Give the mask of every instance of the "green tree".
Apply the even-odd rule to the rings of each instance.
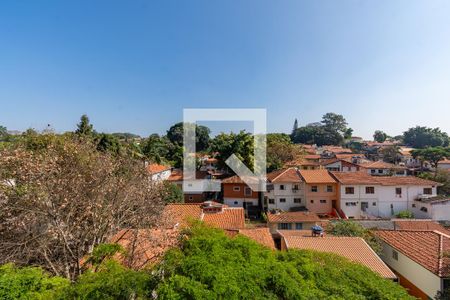
[[[0,266],[0,299],[6,300],[25,299],[40,299],[44,300],[49,299],[54,299],[70,285],[70,281],[60,277],[52,277],[40,268],[36,267],[30,267],[18,268],[12,264],[7,264]]]
[[[162,163],[162,162],[170,160],[169,154],[171,147],[169,139],[165,137],[161,137],[157,134],[151,134],[149,138],[144,141],[142,150],[144,155],[151,161],[158,163]]]
[[[442,184],[442,186],[437,186],[438,194],[445,195],[450,195],[450,173],[446,170],[437,170],[437,173],[434,173],[424,172],[418,175],[418,177],[425,179],[432,180],[436,181]]]
[[[420,148],[435,147],[439,146],[446,147],[449,145],[449,138],[447,133],[443,132],[438,128],[430,128],[426,127],[416,126],[417,127],[410,128],[403,133],[403,139],[404,143],[414,148]]]
[[[405,211],[401,211],[396,214],[396,217],[402,219],[412,219],[414,218],[414,214],[411,212],[407,210],[403,210]]]
[[[292,131],[291,130],[291,134],[290,136],[291,140],[292,140],[294,136],[296,131],[297,131],[298,127],[298,121],[296,117],[295,119]]]
[[[83,114],[80,119],[80,121],[77,125],[77,129],[76,129],[75,133],[81,136],[91,136],[94,134],[93,125],[89,123],[91,122],[86,114]]]
[[[347,130],[347,126],[348,124],[343,116],[335,113],[326,113],[322,118],[321,122],[327,130],[334,132],[338,132],[342,134],[344,134]]]
[[[423,162],[424,161],[428,161],[432,166],[435,170],[435,176],[437,176],[438,164],[438,162],[446,158],[446,157],[450,157],[450,148],[438,147],[427,147],[429,148],[411,150],[411,153],[413,157],[419,159]]]
[[[8,132],[6,127],[0,125],[0,142],[7,140],[9,136]]]
[[[396,164],[398,161],[399,163],[400,153],[400,147],[397,145],[391,145],[393,146],[388,146],[380,150],[380,152],[382,155],[384,161],[389,163]]]
[[[175,184],[172,183],[167,181],[162,182],[163,187],[161,190],[161,197],[166,204],[171,203],[180,203],[184,202],[184,198],[182,189]]]
[[[383,143],[387,138],[387,134],[384,132],[380,130],[376,130],[373,135],[374,140],[379,143]]]
[[[104,152],[108,152],[114,154],[120,154],[121,150],[121,145],[118,139],[118,138],[111,134],[101,133],[103,134],[98,135],[97,140],[97,150]]]
[[[184,126],[195,126],[196,138],[196,151],[202,151],[207,149],[209,145],[210,138],[209,133],[210,135],[210,129],[205,126],[188,123],[182,124],[184,123],[180,122],[170,127],[170,128],[167,132],[167,136],[170,141],[174,144],[181,146],[183,145]]]
[[[282,168],[285,163],[294,159],[299,156],[303,153],[299,147],[291,142],[290,137],[286,134],[273,133],[271,134],[267,134],[266,141],[267,139],[267,150],[266,157],[267,163],[266,167],[268,172],[270,172],[277,169]]]
[[[238,134],[232,133],[227,134],[225,133],[221,133],[211,140],[211,144],[210,148],[212,152],[217,152],[218,154],[216,158],[218,159],[218,163],[221,168],[228,168],[225,162],[232,154],[235,154],[249,169],[253,170],[254,164],[254,136],[244,131],[240,131]]]
[[[345,220],[341,220],[343,221],[338,221],[330,223],[326,230],[329,233],[336,236],[340,236],[359,237],[363,238],[371,247],[375,252],[380,253],[381,251],[381,245],[379,241],[371,232],[371,231],[365,228],[358,223],[353,221]]]

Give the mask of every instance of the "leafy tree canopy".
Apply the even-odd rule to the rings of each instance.
[[[195,126],[196,138],[196,151],[202,151],[207,149],[209,145],[210,138],[209,133],[210,135],[210,129],[205,126],[187,123],[183,124],[184,123],[180,122],[170,127],[170,128],[167,132],[167,136],[170,141],[174,144],[182,146],[183,144],[183,137],[184,131],[183,126]]]
[[[447,147],[449,144],[449,138],[447,133],[443,132],[438,128],[430,128],[426,127],[416,126],[417,127],[410,128],[403,133],[403,139],[404,143],[412,147],[417,148],[435,147],[440,146]]]
[[[253,170],[254,160],[254,139],[253,135],[244,131],[241,131],[237,134],[233,133],[225,134],[227,133],[222,133],[218,135],[211,140],[211,144],[210,148],[212,152],[218,152],[218,157],[217,155],[219,166],[223,168],[227,168],[225,162],[233,153],[248,167]]]
[[[387,139],[388,135],[384,132],[380,130],[376,130],[373,135],[374,140],[379,143],[382,143]]]
[[[77,129],[76,129],[75,133],[81,136],[90,136],[94,134],[93,125],[91,124],[90,123],[89,117],[85,114],[81,116],[80,121],[77,125]]]

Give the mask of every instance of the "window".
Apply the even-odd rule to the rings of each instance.
[[[398,260],[398,252],[396,250],[392,250],[392,257],[394,260]]]
[[[269,204],[275,204],[275,200],[274,199],[270,199],[270,197],[268,201],[269,201]]]
[[[294,203],[301,203],[301,198],[294,198]]]
[[[354,194],[354,187],[346,187],[345,190],[345,194]]]
[[[372,206],[376,206],[378,204],[376,202],[372,202]]]
[[[369,186],[365,188],[366,192],[366,194],[374,194],[375,192],[375,188],[373,187],[369,187]]]
[[[293,186],[293,190],[299,190],[299,185],[298,184],[294,184]]]
[[[234,205],[238,205],[238,201],[234,201]]]
[[[416,204],[413,203],[412,206],[414,209],[416,206]]]
[[[286,199],[284,198],[280,198],[279,201],[281,203],[285,203],[286,201]]]
[[[329,185],[328,185],[326,189],[327,192],[333,192],[333,186]]]
[[[233,191],[240,191],[240,187],[238,186],[234,186],[233,189]]]
[[[285,190],[285,186],[284,185],[280,185],[279,188],[281,190]]]
[[[298,230],[302,230],[303,228],[302,223],[295,223],[295,229]]]
[[[378,174],[383,174],[383,170],[381,169],[379,169],[378,172]]]
[[[314,204],[314,200],[310,200],[310,203],[313,204]]]
[[[374,174],[375,174],[376,169],[375,171],[375,169],[371,169],[371,173]]]
[[[327,202],[327,200],[320,200],[321,205],[322,204],[326,204]]]
[[[432,194],[432,188],[424,188],[423,190],[423,194],[430,195]]]
[[[346,202],[346,206],[357,206],[357,203],[355,202]]]
[[[245,196],[251,196],[252,195],[252,191],[251,188],[247,187],[245,187],[244,194],[245,192]]]
[[[189,200],[193,200],[193,196],[189,196]]]
[[[395,193],[396,195],[401,197],[402,193],[402,188],[395,188]]]
[[[311,186],[311,192],[317,192],[318,191],[318,187],[316,186]]]
[[[291,230],[292,226],[292,224],[290,223],[279,223],[278,225],[278,229],[283,230]]]
[[[428,209],[425,207],[421,207],[420,210],[424,212],[428,212]]]

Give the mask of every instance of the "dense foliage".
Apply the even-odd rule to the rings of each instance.
[[[382,143],[387,139],[388,135],[384,132],[380,130],[376,130],[373,135],[374,140],[377,142]]]
[[[417,127],[410,128],[403,133],[403,142],[408,145],[414,148],[418,148],[435,147],[440,146],[447,147],[450,141],[449,137],[447,133],[443,132],[438,128],[430,128],[426,127],[416,126]]]

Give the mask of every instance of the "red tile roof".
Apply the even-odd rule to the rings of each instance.
[[[429,180],[423,179],[413,176],[372,176],[362,171],[360,172],[330,172],[336,180],[342,184],[347,185],[356,184],[354,185],[361,184],[380,185],[387,186],[406,185],[429,186],[438,186],[442,184]]]
[[[171,169],[171,167],[158,164],[149,164],[147,167],[147,169],[150,174],[154,174],[158,173]]]
[[[282,212],[271,214],[273,213],[268,213],[267,215],[267,219],[269,223],[279,223],[310,222],[319,222],[322,220],[315,213],[298,211],[299,212]]]
[[[248,237],[248,238],[252,239],[261,244],[273,250],[275,250],[275,244],[272,236],[268,228],[264,226],[264,228],[242,229],[239,230],[239,234],[241,234]]]
[[[382,185],[388,186],[399,185],[407,185],[428,186],[441,186],[442,184],[434,181],[428,180],[413,176],[377,176],[377,182],[378,182]]]
[[[204,213],[202,219],[205,223],[205,224],[222,229],[240,229],[245,228],[245,217],[243,208],[222,208],[222,212],[210,213]]]
[[[432,220],[420,219],[413,219],[415,220],[407,219],[396,219],[392,221],[394,221],[395,229],[400,230],[418,230],[423,231],[421,230],[428,231],[439,231],[445,234],[450,235],[450,231],[440,224]]]
[[[184,226],[188,225],[189,219],[196,220],[200,220],[202,215],[202,211],[201,204],[195,204],[175,203],[166,205],[162,214],[162,222],[167,228],[171,228],[177,224]]]
[[[331,172],[332,176],[339,182],[344,185],[349,185],[356,184],[354,185],[362,184],[379,185],[378,181],[376,181],[378,177],[373,176],[364,171],[359,171],[361,172]]]
[[[327,252],[336,254],[344,257],[354,262],[359,263],[367,267],[381,276],[385,278],[396,278],[395,274],[391,271],[370,247],[362,238],[356,237],[338,237],[332,236],[318,237],[291,235],[283,235],[284,231],[280,231],[281,234],[285,242],[288,249],[302,249],[313,250],[321,252]]]
[[[286,169],[282,169],[274,171],[268,174],[267,175],[267,180],[273,183],[280,182],[295,182],[299,183],[302,181],[299,173],[297,169],[295,168],[284,168]]]
[[[167,250],[177,245],[178,231],[173,229],[143,229],[139,230],[131,229],[123,229],[116,233],[110,240],[111,243],[116,243],[122,246],[126,252],[125,254],[116,254],[114,258],[126,266],[138,270],[155,263],[159,261]]]
[[[385,169],[400,170],[404,170],[407,168],[405,167],[404,167],[388,163],[387,163],[383,161],[376,161],[374,162],[363,163],[359,165],[367,169]]]
[[[178,170],[178,169],[172,171],[171,174],[167,180],[170,181],[174,182],[175,181],[181,181],[185,179],[187,180],[204,179],[208,177],[210,175],[209,172],[205,171],[196,171],[196,177],[194,178],[185,178],[182,170]]]
[[[402,230],[398,231],[390,230],[380,230],[375,232],[376,235],[392,247],[431,272],[441,277],[446,277],[450,276],[450,259],[445,257],[444,254],[450,252],[450,236],[444,234],[438,231],[406,231]]]
[[[336,183],[336,181],[330,174],[327,170],[299,170],[300,174],[303,179],[306,183]]]

